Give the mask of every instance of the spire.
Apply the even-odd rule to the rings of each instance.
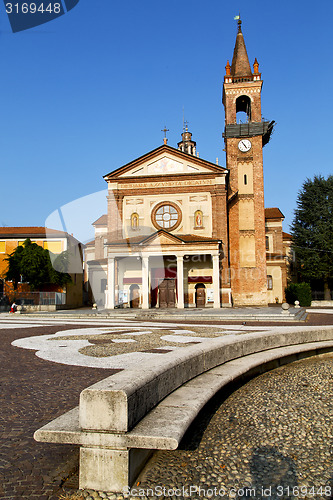
[[[242,22],[239,17],[238,22],[238,30],[233,56],[231,68],[231,75],[235,78],[252,78],[252,73],[251,68],[248,57],[244,39],[241,28]]]
[[[230,76],[231,72],[231,67],[228,59],[227,61],[227,65],[225,67],[226,72],[226,76]]]

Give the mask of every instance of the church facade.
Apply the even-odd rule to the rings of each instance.
[[[121,306],[148,308],[220,307],[266,305],[271,302],[282,302],[286,280],[286,260],[283,250],[282,222],[283,215],[278,208],[264,208],[263,147],[269,142],[274,122],[263,121],[261,113],[261,94],[262,82],[257,59],[251,69],[239,20],[232,65],[227,62],[223,88],[223,103],[225,110],[225,128],[223,133],[226,155],[226,168],[199,158],[191,134],[186,127],[177,148],[170,147],[165,139],[163,145],[105,176],[108,187],[108,213],[95,222],[95,240],[86,246],[89,280],[96,302],[110,309]],[[246,123],[236,123],[239,111],[246,116]]]

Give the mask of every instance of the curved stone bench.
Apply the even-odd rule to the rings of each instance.
[[[80,488],[119,492],[131,485],[149,457],[152,450],[163,449],[171,450],[177,448],[186,431],[205,404],[220,390],[231,382],[278,366],[281,362],[285,363],[310,355],[333,350],[333,327],[309,327],[305,329],[288,328],[274,332],[251,333],[220,338],[172,352],[155,362],[115,374],[82,391],[79,406],[59,417],[35,432],[34,438],[39,441],[76,444],[81,445],[79,483]]]

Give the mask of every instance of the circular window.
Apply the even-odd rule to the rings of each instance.
[[[176,205],[172,203],[168,202],[161,202],[153,208],[152,217],[152,221],[154,225],[157,229],[164,229],[170,231],[176,229],[179,225],[181,221],[181,212],[180,208]]]

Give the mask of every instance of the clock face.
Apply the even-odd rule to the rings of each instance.
[[[247,152],[251,149],[252,145],[250,140],[246,139],[239,140],[238,147],[241,152]]]

